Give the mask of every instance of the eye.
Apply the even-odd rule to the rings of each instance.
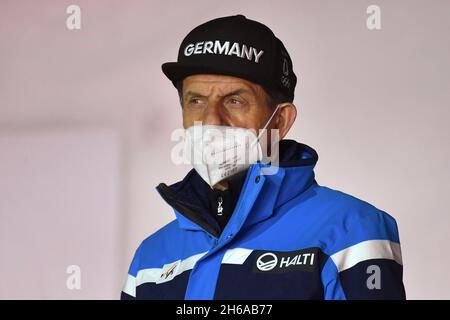
[[[234,105],[237,105],[242,104],[241,100],[240,100],[236,98],[230,98],[229,100],[229,104],[230,103]]]
[[[198,98],[193,98],[189,100],[189,104],[194,105],[199,105],[203,103],[202,99]]]

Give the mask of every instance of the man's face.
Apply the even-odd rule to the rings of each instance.
[[[186,77],[183,82],[183,127],[187,128],[193,125],[195,121],[201,121],[203,125],[220,125],[247,128],[256,129],[254,130],[262,129],[271,114],[273,110],[267,105],[265,92],[261,86],[246,80],[232,76],[199,74]]]

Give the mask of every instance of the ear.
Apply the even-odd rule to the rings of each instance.
[[[295,120],[297,115],[297,111],[296,106],[292,103],[284,103],[280,105],[280,107],[279,114],[277,118],[277,126],[279,130],[280,140],[284,138],[285,137],[292,126]]]

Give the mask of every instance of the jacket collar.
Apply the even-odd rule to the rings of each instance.
[[[278,207],[301,194],[315,182],[314,167],[318,160],[317,152],[312,148],[304,144],[291,140],[281,140],[280,145],[280,162],[278,167],[260,163],[253,164],[246,172],[241,173],[242,188],[234,212],[222,234],[227,237],[235,235],[241,228],[250,226],[267,219],[272,216]],[[193,168],[183,180],[170,186],[162,183],[156,189],[168,204],[173,207],[180,228],[190,230],[204,230],[217,238],[220,233],[217,223],[208,211],[208,199],[204,191],[205,186],[209,187]],[[267,175],[268,170],[274,170],[274,174]]]

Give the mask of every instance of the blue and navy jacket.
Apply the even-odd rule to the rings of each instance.
[[[217,228],[217,223],[202,203],[199,184],[204,183],[193,169],[182,181],[170,186],[160,184],[157,189],[165,201],[173,207],[176,219],[143,241],[137,249],[131,264],[127,280],[121,295],[122,299],[359,299],[405,299],[405,292],[402,280],[402,261],[398,230],[395,220],[387,213],[364,201],[339,191],[320,185],[316,182],[313,169],[318,159],[316,151],[309,146],[290,140],[282,140],[286,150],[295,154],[286,161],[281,161],[276,174],[264,175],[267,164],[257,163],[251,166],[246,173],[240,194],[231,218],[221,232]]]

